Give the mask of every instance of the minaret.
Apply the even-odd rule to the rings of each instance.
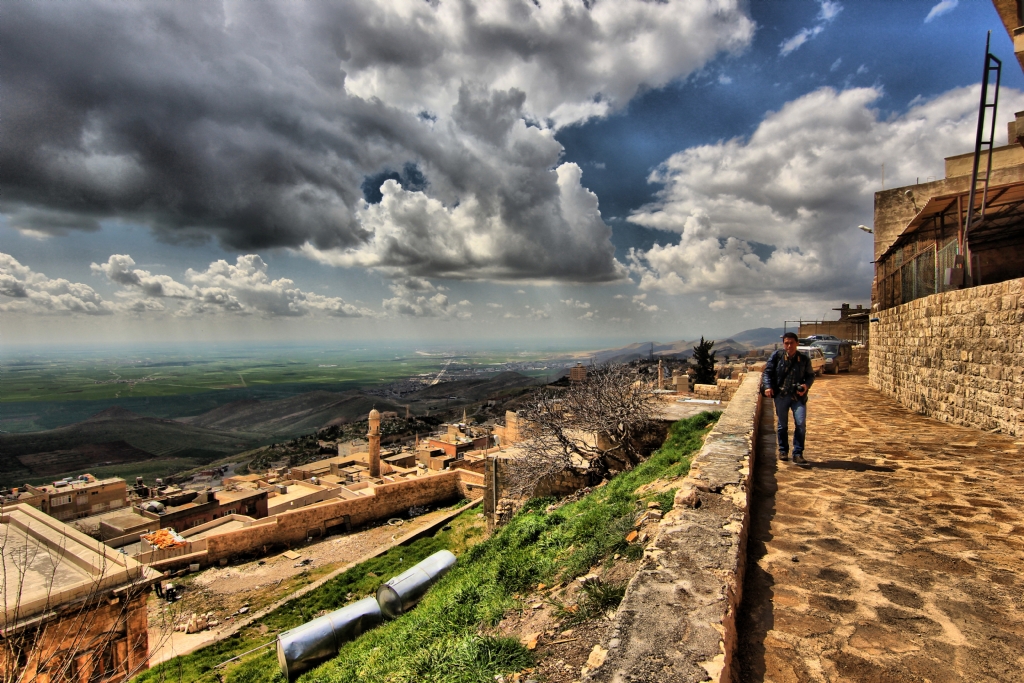
[[[657,386],[658,390],[663,390],[663,380],[664,376],[663,369],[663,360],[659,358],[658,371],[658,381]]]
[[[368,418],[369,427],[368,431],[369,453],[368,461],[369,467],[369,473],[372,479],[381,477],[380,450],[380,413],[375,408],[370,411]]]

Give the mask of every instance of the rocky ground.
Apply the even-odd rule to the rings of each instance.
[[[552,586],[538,585],[534,591],[521,597],[522,609],[508,613],[495,630],[499,634],[518,637],[529,649],[533,650],[537,659],[537,665],[519,676],[522,681],[536,680],[546,683],[573,683],[580,680],[596,646],[605,642],[615,607],[594,614],[588,619],[579,622],[578,611],[586,602],[583,592],[584,581],[596,582],[608,588],[624,588],[639,566],[639,561],[632,562],[620,557],[608,566],[594,567],[588,575],[569,583]],[[509,678],[508,683],[520,679]]]
[[[1024,681],[1024,440],[946,424],[909,412],[871,388],[865,374],[820,378],[814,385],[808,407],[807,467],[776,461],[770,403],[761,421],[762,434],[755,474],[754,505],[740,628],[739,667],[743,682],[871,681],[882,682]]]

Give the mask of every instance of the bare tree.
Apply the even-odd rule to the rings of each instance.
[[[610,473],[630,469],[641,460],[649,443],[656,402],[650,377],[639,375],[635,367],[627,365],[606,365],[591,369],[585,381],[573,383],[562,392],[542,392],[520,418],[520,457],[510,459],[505,466],[505,489],[508,497],[522,499],[530,497],[542,479],[567,471],[584,476],[596,483]]]

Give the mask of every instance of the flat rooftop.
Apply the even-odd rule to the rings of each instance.
[[[149,520],[146,517],[139,515],[129,508],[123,507],[71,521],[71,525],[87,534],[98,533],[101,521],[123,527],[120,522],[114,522],[126,516],[133,516],[139,519],[138,523],[142,523]]]
[[[330,490],[329,487],[319,486],[303,482],[289,482],[285,485],[287,488],[287,493],[280,493],[267,501],[270,508],[276,508],[290,503],[300,498],[326,490]]]
[[[39,490],[48,493],[52,493],[61,492],[69,490],[76,490],[112,484],[126,484],[122,478],[112,477],[114,478],[99,479],[88,481],[74,480],[64,485],[56,486],[50,484],[33,487]]]
[[[182,535],[189,541],[194,542],[210,536],[246,527],[247,522],[253,521],[248,517],[240,516],[236,519],[234,515],[222,518],[203,526],[209,528],[204,528],[198,532],[193,534],[186,532]]]
[[[123,529],[132,528],[153,522],[154,520],[129,510],[120,510],[118,515],[110,515],[102,520],[112,526]]]
[[[217,491],[215,494],[216,500],[222,505],[231,503],[248,498],[258,497],[264,494],[266,490],[260,489],[244,489],[235,491]]]
[[[160,574],[77,530],[27,505],[18,504],[4,508],[0,516],[4,541],[2,546],[5,587],[5,618],[8,623],[33,616],[62,604],[87,597],[92,594],[136,581],[156,580]]]
[[[350,459],[350,456],[333,456],[333,457],[307,463],[303,465],[294,466],[294,469],[307,470],[329,469],[332,464],[343,462]]]

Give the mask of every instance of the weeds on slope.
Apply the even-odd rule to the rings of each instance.
[[[618,553],[631,557],[643,549],[624,540],[647,501],[657,499],[665,512],[671,507],[673,490],[640,498],[635,491],[647,483],[686,475],[691,458],[720,413],[704,413],[673,425],[663,446],[635,469],[619,475],[581,499],[547,513],[552,498],[532,500],[510,522],[489,539],[463,551],[456,566],[438,583],[415,609],[343,646],[338,657],[299,679],[305,683],[492,683],[495,675],[522,670],[531,665],[533,655],[515,638],[486,635],[487,627],[494,627],[508,610],[524,608],[518,597],[539,584],[571,580]],[[335,609],[371,591],[383,581],[447,544],[442,534],[433,539],[424,539],[406,548],[398,548],[370,563],[353,568],[319,589],[268,615],[262,622],[276,631],[303,623],[326,609]],[[283,683],[272,647],[223,672],[211,671],[213,664],[268,640],[266,636],[223,649],[220,643],[183,658],[187,671],[175,670],[175,659],[141,676],[140,681],[222,681],[226,683]],[[601,608],[617,603],[622,594],[594,595]],[[396,552],[405,554],[400,564]]]
[[[480,626],[495,626],[508,610],[524,607],[516,598],[542,582],[568,581],[589,571],[592,566],[631,547],[617,530],[627,518],[631,528],[637,509],[647,507],[634,491],[655,479],[682,476],[688,471],[691,456],[701,447],[704,435],[720,413],[705,413],[674,424],[664,445],[635,469],[621,474],[583,498],[547,513],[551,499],[535,499],[489,540],[471,548],[415,610],[343,647],[337,658],[303,677],[303,683],[407,682],[412,683],[490,683],[496,674],[518,671],[530,665],[533,656],[515,639],[480,635]],[[594,596],[605,606],[622,598],[620,594]],[[671,495],[658,497],[666,510],[671,506]]]

